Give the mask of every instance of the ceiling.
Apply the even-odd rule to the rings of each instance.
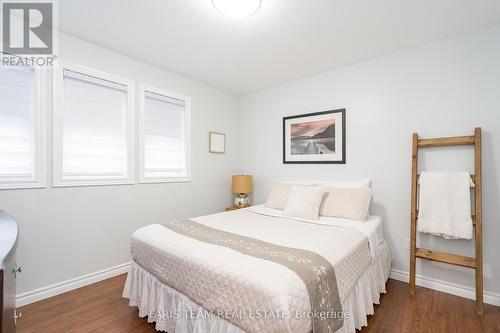
[[[260,10],[249,18],[231,19],[222,15],[214,9],[210,0],[65,0],[58,2],[60,30],[80,38],[147,62],[187,77],[211,84],[232,93],[243,94],[280,83],[336,68],[449,36],[469,31],[500,22],[500,0],[263,0]]]

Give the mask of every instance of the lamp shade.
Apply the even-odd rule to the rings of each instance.
[[[249,193],[253,192],[253,180],[252,176],[248,175],[235,175],[233,176],[232,177],[232,192],[235,193]]]

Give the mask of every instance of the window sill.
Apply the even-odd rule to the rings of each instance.
[[[8,182],[0,183],[0,190],[24,189],[35,189],[46,188],[45,184],[41,182],[11,182],[13,183]]]
[[[54,179],[52,186],[56,188],[59,187],[76,187],[97,186],[102,186],[125,185],[133,185],[136,183],[130,179],[120,179],[118,180],[81,180],[55,181]]]
[[[177,177],[173,178],[143,178],[139,179],[138,183],[141,184],[146,184],[165,183],[183,183],[192,182],[191,177]]]

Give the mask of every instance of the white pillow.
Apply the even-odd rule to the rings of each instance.
[[[284,212],[285,216],[301,218],[309,220],[319,220],[319,211],[325,192],[325,187],[313,186],[293,185]]]
[[[292,187],[292,184],[286,184],[279,182],[273,184],[273,186],[269,194],[266,202],[264,205],[267,207],[275,209],[284,210],[288,201]]]
[[[326,193],[320,210],[320,215],[324,216],[344,218],[360,221],[365,221],[367,216],[372,194],[372,188],[348,188],[330,187],[325,189]]]
[[[323,186],[327,187],[348,188],[370,188],[371,186],[371,180],[369,179],[358,179],[360,180],[350,181],[328,181],[314,180],[313,182],[314,184]]]

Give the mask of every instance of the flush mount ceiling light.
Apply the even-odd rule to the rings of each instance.
[[[256,13],[259,9],[261,5],[261,0],[212,0],[214,7],[222,14],[231,18],[241,18],[248,17]]]

